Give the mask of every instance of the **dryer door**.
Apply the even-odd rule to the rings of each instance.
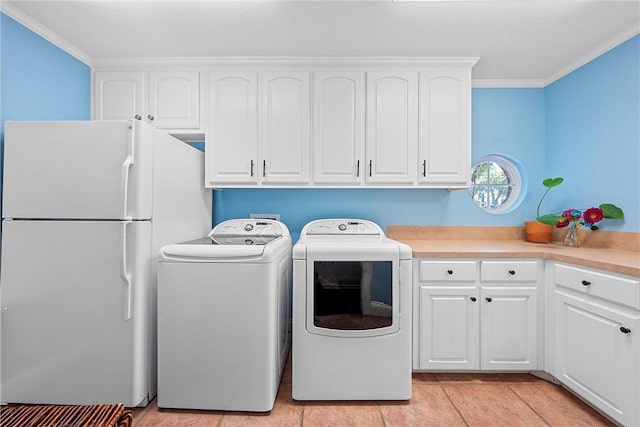
[[[357,250],[346,245],[332,246],[334,247],[310,245],[307,249],[307,274],[306,329],[311,333],[330,336],[349,337],[365,337],[385,335],[399,331],[400,323],[399,253],[397,247],[390,246],[361,248]]]

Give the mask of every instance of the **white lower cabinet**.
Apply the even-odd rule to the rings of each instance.
[[[639,280],[556,263],[553,267],[555,284],[555,326],[554,355],[555,369],[554,376],[566,386],[602,412],[623,425],[634,426],[640,425],[640,338],[640,314],[638,303],[640,284]]]
[[[537,282],[539,265],[537,261],[438,261],[415,259],[415,270],[417,287],[414,293],[414,370],[465,370],[526,371],[539,369],[541,335],[539,325],[538,286]]]
[[[417,356],[417,366],[414,358],[414,367],[421,369],[454,370],[474,370],[479,369],[480,363],[478,348],[480,343],[478,291],[476,287],[453,286],[449,288],[443,287],[419,286],[419,292],[418,335]]]
[[[526,371],[538,369],[538,343],[537,288],[533,287],[513,288],[487,288],[483,287],[481,291],[481,315],[480,319],[481,353],[481,370],[507,370]]]

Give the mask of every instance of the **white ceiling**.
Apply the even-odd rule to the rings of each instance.
[[[4,0],[3,11],[60,41],[85,62],[117,57],[300,56],[372,56],[481,57],[473,72],[474,82],[489,85],[491,81],[504,84],[541,86],[553,81],[640,32],[640,0],[492,0],[404,2],[378,1],[118,1],[77,0],[73,1],[48,1]]]

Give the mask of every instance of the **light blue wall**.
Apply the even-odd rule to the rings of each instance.
[[[0,14],[0,101],[2,105],[0,111],[0,147],[4,145],[4,121],[9,120],[86,120],[90,118],[90,68],[86,65],[23,26],[4,14]]]
[[[456,191],[415,189],[400,190],[356,189],[226,189],[214,192],[214,224],[229,218],[247,217],[251,213],[280,213],[282,221],[288,225],[293,235],[297,235],[305,224],[313,219],[331,217],[349,217],[370,219],[379,224],[383,229],[388,225],[521,225],[523,220],[535,217],[535,204],[526,199],[523,205],[510,214],[498,216],[486,213],[474,205],[465,189]],[[520,159],[530,176],[537,181],[542,181],[544,168],[544,89],[473,89],[473,161],[491,153],[505,153]]]
[[[548,209],[559,211],[571,208],[585,208],[605,203],[614,203],[625,211],[625,221],[606,220],[600,224],[602,229],[635,232],[640,232],[640,35],[627,41],[545,88],[546,132],[546,168],[548,176],[563,176],[566,180],[561,186],[553,190],[545,204]]]

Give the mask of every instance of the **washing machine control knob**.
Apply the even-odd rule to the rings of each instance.
[[[338,225],[338,229],[341,231],[345,231],[347,228],[346,224],[342,223]]]
[[[246,231],[250,231],[254,229],[252,228],[254,228],[252,224],[247,224],[247,226],[246,224],[244,228],[245,230]]]

